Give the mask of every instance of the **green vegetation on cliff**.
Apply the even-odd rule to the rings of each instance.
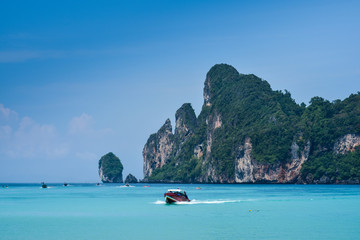
[[[303,176],[308,178],[309,181],[313,180],[319,180],[323,177],[327,178],[326,182],[322,183],[333,183],[347,181],[356,181],[360,179],[360,147],[356,147],[356,151],[347,153],[343,155],[341,154],[335,154],[328,151],[320,153],[314,156],[311,156],[302,169],[301,172]]]
[[[359,149],[352,153],[341,155],[334,155],[333,150],[334,143],[345,134],[360,134],[360,93],[354,94],[342,101],[338,100],[331,102],[319,97],[312,98],[308,106],[296,103],[288,91],[273,91],[268,83],[254,75],[239,74],[233,67],[225,64],[219,64],[211,68],[206,77],[204,91],[205,101],[201,112],[196,122],[191,118],[192,135],[184,141],[177,140],[168,163],[161,168],[156,168],[148,180],[155,181],[170,181],[193,182],[201,180],[207,175],[206,171],[211,167],[219,178],[233,180],[235,176],[234,165],[239,146],[243,145],[246,137],[250,137],[253,148],[252,155],[258,162],[266,164],[285,164],[291,160],[291,146],[295,140],[301,150],[309,140],[311,144],[309,159],[304,165],[301,173],[303,178],[310,176],[314,179],[319,179],[323,176],[339,180],[350,179],[360,179],[360,166]],[[201,145],[202,156],[194,156],[194,150]],[[192,108],[187,105],[186,112],[193,112]],[[208,144],[211,144],[211,152],[207,152]],[[213,123],[220,125],[218,126],[210,125]]]
[[[213,90],[214,96],[211,101],[212,103],[210,112],[216,111],[221,117],[223,126],[215,130],[214,139],[212,146],[212,158],[219,173],[223,173],[232,179],[234,173],[234,162],[236,151],[236,147],[243,144],[245,137],[251,137],[254,148],[254,157],[260,162],[274,163],[279,160],[285,161],[289,159],[290,155],[290,147],[296,130],[292,123],[298,120],[302,112],[302,108],[295,103],[288,92],[272,91],[269,84],[254,75],[241,75],[237,74],[221,84],[217,83],[217,88]],[[209,73],[208,77],[212,79],[214,75],[219,76],[218,69],[214,68]]]
[[[312,98],[309,105],[302,116],[300,126],[304,131],[306,138],[310,138],[312,140],[312,144],[315,146],[314,150],[317,151],[316,147],[320,146],[323,148],[331,149],[337,139],[349,133],[358,134],[360,133],[360,93],[356,94],[351,94],[350,97],[342,101],[337,100],[332,103],[319,97]]]

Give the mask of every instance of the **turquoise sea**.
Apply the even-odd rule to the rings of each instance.
[[[71,184],[67,188],[60,184],[47,184],[51,187],[43,190],[39,184],[0,184],[0,239],[18,240],[33,239],[40,240],[63,239],[87,240],[94,239],[278,239],[360,239],[360,186],[352,185],[250,185],[186,184],[135,184],[131,187],[124,187],[119,184],[104,184],[100,186],[93,184]],[[186,191],[192,202],[184,204],[166,205],[162,196],[167,189],[178,187]],[[1,185],[8,185],[8,188],[1,188]]]

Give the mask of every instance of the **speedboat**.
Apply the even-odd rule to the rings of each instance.
[[[166,203],[183,202],[190,202],[190,200],[187,195],[186,192],[180,189],[169,189],[164,195]]]
[[[47,186],[43,181],[42,184],[42,188],[47,188]]]

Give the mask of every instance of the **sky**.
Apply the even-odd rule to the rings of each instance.
[[[99,182],[98,161],[105,153],[112,152],[120,158],[124,166],[124,178],[129,172],[141,179],[143,162],[142,149],[150,134],[155,133],[169,117],[174,125],[176,110],[184,103],[191,103],[198,116],[203,102],[203,86],[206,74],[212,66],[218,63],[226,63],[233,66],[241,73],[247,74],[252,73],[269,82],[274,90],[288,90],[297,103],[308,103],[312,97],[319,96],[329,100],[343,99],[360,90],[360,1],[354,1],[187,1],[126,1],[21,1],[14,0],[0,2],[0,182]]]

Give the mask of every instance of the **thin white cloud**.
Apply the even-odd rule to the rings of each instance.
[[[106,140],[113,132],[111,129],[106,128],[102,129],[96,128],[93,117],[85,113],[71,119],[66,127],[68,127],[68,131],[59,131],[63,126],[58,126],[58,128],[53,124],[48,124],[40,123],[29,117],[12,117],[16,112],[0,104],[0,116],[3,120],[0,121],[0,161],[5,168],[0,168],[0,175],[6,178],[4,181],[11,181],[12,178],[19,178],[23,175],[31,176],[35,178],[41,177],[42,173],[51,174],[59,174],[63,177],[71,171],[76,172],[83,171],[87,174],[96,176],[97,172],[97,162],[100,157],[109,147]],[[15,173],[9,175],[6,169],[16,169]]]
[[[64,50],[25,50],[27,49],[21,50],[16,50],[0,51],[0,63],[10,63],[23,62],[35,59],[55,59],[73,57],[86,57],[104,55],[118,55],[122,53],[126,53],[130,49],[122,49],[112,48],[110,49],[86,49]]]
[[[12,140],[9,147],[12,157],[21,157],[32,158],[36,157],[41,156],[48,158],[54,158],[62,156],[66,154],[68,150],[65,145],[60,142],[55,126],[48,124],[39,124],[34,121],[30,117],[25,117],[20,120],[19,127],[12,136]]]
[[[22,62],[32,59],[36,59],[41,57],[42,56],[40,52],[32,51],[2,51],[4,52],[0,52],[0,63]]]
[[[0,126],[0,139],[7,139],[11,136],[12,132],[12,128],[10,126],[6,125],[2,126]]]
[[[18,114],[14,111],[10,109],[5,107],[4,105],[0,103],[0,120],[10,120],[12,118],[17,118]]]
[[[29,60],[36,59],[45,59],[60,58],[65,56],[68,54],[64,51],[51,50],[43,51],[35,51],[25,50],[21,50],[19,51],[4,51],[0,52],[0,63],[1,63],[24,62]]]
[[[91,152],[86,151],[84,152],[77,152],[75,155],[76,158],[82,160],[88,161],[92,160],[96,160],[100,157],[96,154]]]
[[[68,150],[65,144],[61,142],[57,132],[55,126],[51,124],[39,124],[29,117],[18,118],[18,114],[14,111],[5,107],[0,103],[0,155],[7,158],[36,158],[34,157],[53,158],[64,156],[68,151]]]
[[[69,126],[69,132],[70,134],[74,134],[89,133],[93,131],[93,124],[94,122],[92,116],[89,115],[85,113],[84,113],[79,116],[80,117],[75,117],[70,121]]]
[[[79,116],[75,117],[70,121],[69,126],[69,134],[74,135],[85,135],[94,137],[98,137],[113,133],[113,130],[109,128],[99,129],[95,129],[95,122],[92,116],[85,113],[83,113]]]
[[[54,124],[41,124],[28,117],[22,117],[20,120],[16,112],[0,104],[0,129],[0,156],[7,158],[18,159],[32,159],[37,158],[48,159],[52,159],[71,156],[81,160],[95,159],[97,155],[88,151],[97,147],[98,140],[103,138],[114,132],[110,128],[96,129],[93,117],[85,113],[73,118],[69,123],[68,133],[59,134]]]

